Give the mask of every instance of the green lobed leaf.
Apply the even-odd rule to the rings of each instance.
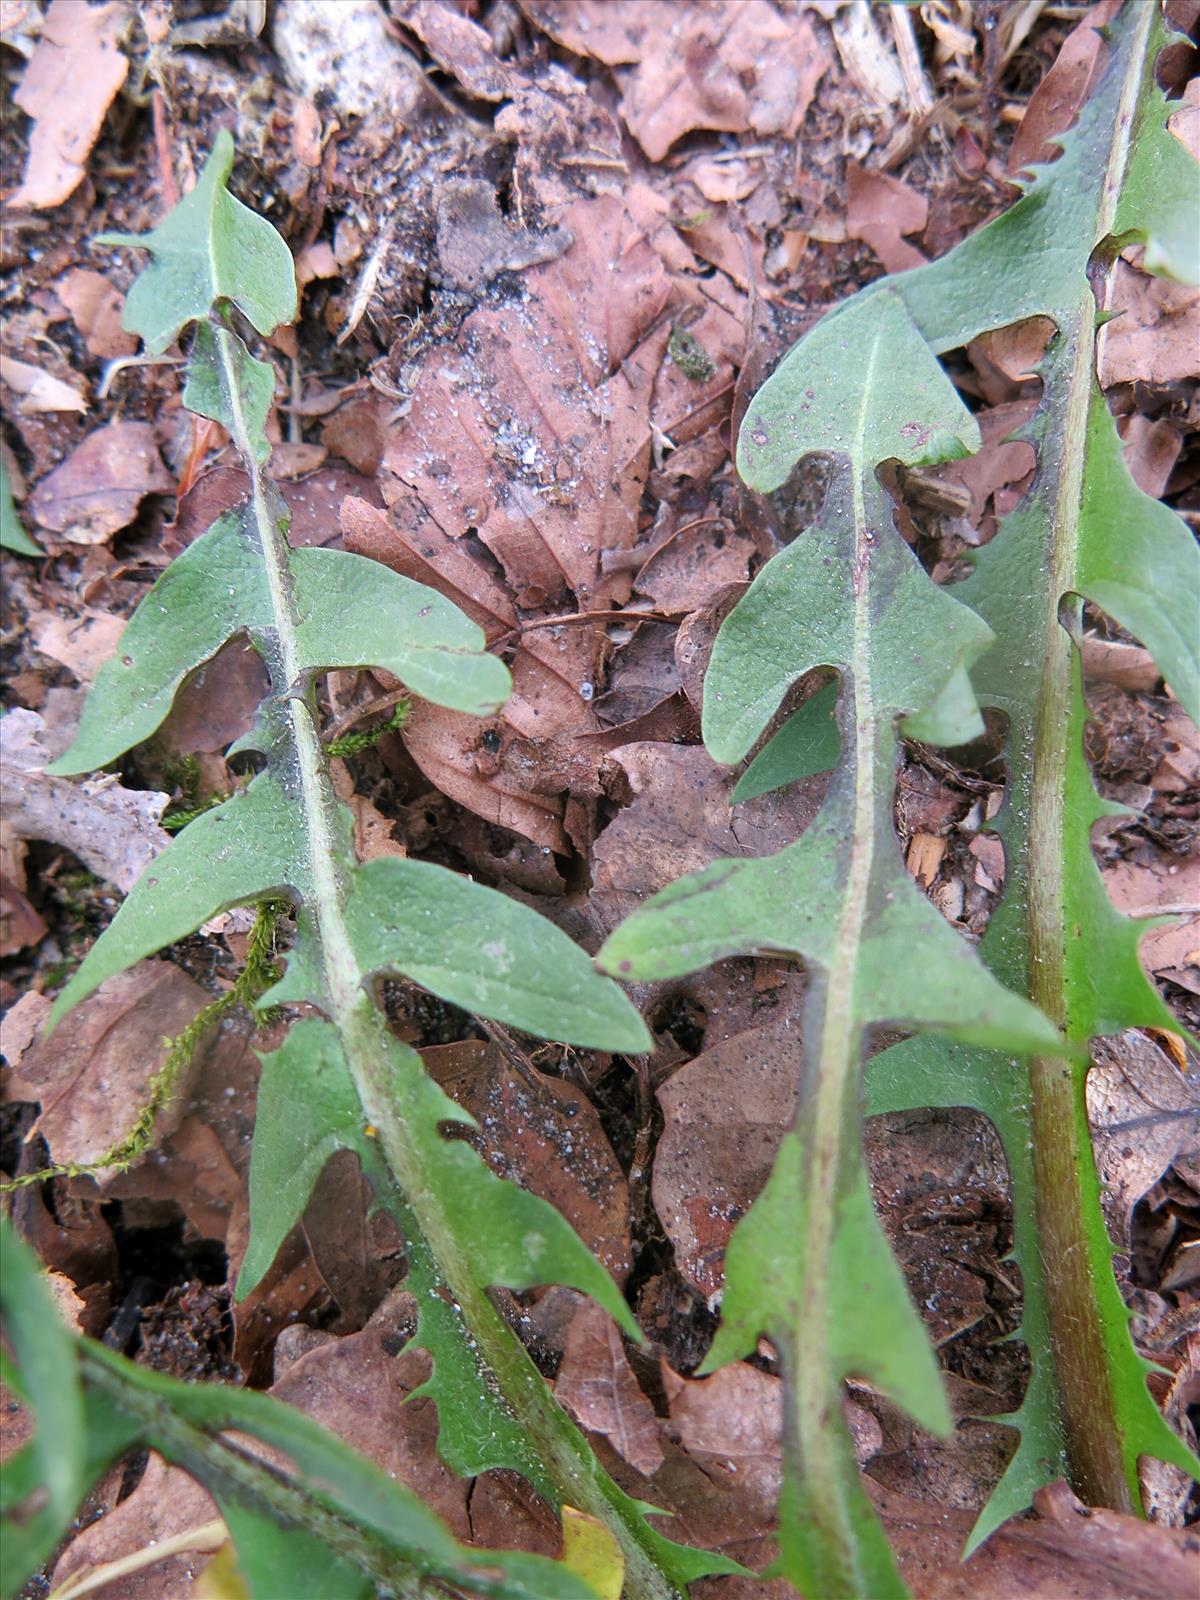
[[[266,463],[272,450],[265,429],[274,395],[275,373],[269,364],[252,358],[240,340],[226,328],[202,322],[197,325],[182,402],[189,411],[219,423],[231,434],[245,435],[252,447],[253,460]]]
[[[233,139],[227,130],[221,129],[194,189],[147,235],[112,233],[98,236],[96,243],[133,246],[149,251],[154,259],[133,284],[126,298],[122,326],[141,337],[151,355],[164,353],[190,322],[204,322],[221,300],[234,303],[261,335],[295,319],[297,308],[295,272],[289,250],[275,229],[229,194],[226,185],[234,160]]]
[[[407,976],[453,1004],[534,1033],[590,1048],[645,1052],[653,1046],[644,1024],[626,996],[558,928],[525,906],[437,865],[383,857],[349,871],[347,919],[361,981],[385,972]],[[222,910],[274,896],[293,899],[303,910],[319,893],[305,850],[303,819],[296,794],[269,770],[180,832],[139,880],[57,1000],[51,1014],[52,1025],[111,976],[189,935]],[[300,940],[284,979],[262,998],[264,1007],[291,1001],[325,1004],[326,994],[311,948],[314,936],[302,915]],[[352,823],[346,807],[337,807],[344,850],[352,854]]]
[[[1156,5],[1127,5],[1112,29],[1110,63],[1055,164],[1039,168],[1029,193],[1010,211],[938,262],[891,281],[937,349],[1030,314],[1049,314],[1059,327],[1042,367],[1044,403],[1024,431],[1040,463],[1031,493],[975,558],[975,575],[953,593],[978,608],[997,638],[974,672],[981,700],[1006,714],[1011,796],[997,823],[1006,851],[1006,891],[981,950],[1001,979],[1036,994],[1076,1042],[1131,1026],[1178,1027],[1136,958],[1140,928],[1114,911],[1094,862],[1092,824],[1109,810],[1095,794],[1083,752],[1085,713],[1078,663],[1059,618],[1078,632],[1078,594],[1087,596],[1144,641],[1192,717],[1199,715],[1200,559],[1187,527],[1133,483],[1095,374],[1097,309],[1087,275],[1093,251],[1111,255],[1111,239],[1146,241],[1146,266],[1196,281],[1195,164],[1165,126],[1172,107],[1155,84],[1155,59],[1167,37]],[[971,1104],[995,1121],[1008,1157],[1017,1223],[1014,1257],[1021,1270],[1032,1380],[1012,1423],[1022,1430],[1018,1449],[971,1536],[973,1545],[1063,1471],[1068,1436],[1075,1438],[1075,1477],[1085,1495],[1138,1506],[1137,1458],[1153,1454],[1195,1473],[1197,1464],[1166,1426],[1145,1386],[1146,1366],[1129,1341],[1128,1317],[1113,1277],[1086,1117],[1085,1063],[1048,1065],[1039,1082],[1061,1084],[1061,1098],[1037,1108],[1026,1069],[1003,1057],[924,1038],[895,1046],[872,1064],[872,1105]],[[1040,1195],[1041,1207],[1075,1216],[1047,1267],[1029,1146],[1034,1140],[1052,1143],[1070,1195]],[[1077,1269],[1081,1288],[1068,1311],[1059,1310],[1060,1359],[1069,1359],[1064,1420],[1053,1345],[1053,1298]]]
[[[728,955],[769,951],[803,956],[810,975],[803,1030],[806,1067],[793,1131],[784,1141],[766,1189],[736,1228],[727,1253],[724,1316],[711,1360],[721,1362],[749,1352],[762,1332],[776,1345],[787,1382],[779,1572],[806,1593],[873,1596],[904,1593],[893,1559],[860,1485],[839,1405],[841,1379],[857,1373],[887,1389],[926,1426],[950,1428],[935,1359],[870,1207],[859,1137],[859,1087],[865,1038],[873,1024],[935,1029],[1021,1051],[1056,1050],[1060,1036],[1034,1007],[999,984],[914,885],[901,859],[891,816],[900,725],[925,738],[960,741],[983,727],[966,672],[991,640],[978,618],[928,579],[894,526],[891,504],[875,473],[885,459],[925,462],[962,455],[978,439],[973,423],[897,298],[881,291],[819,325],[787,356],[751,403],[739,439],[738,468],[753,488],[776,489],[804,455],[819,451],[832,458],[825,501],[813,525],[764,568],[719,632],[705,684],[703,733],[715,758],[735,762],[750,748],[794,681],[818,666],[839,671],[840,757],[820,813],[796,843],[767,860],[719,863],[662,891],[610,935],[598,958],[603,969],[641,980],[662,978]]]
[[[371,861],[358,869],[349,908],[350,933],[365,973],[396,971],[469,1012],[500,1020],[535,1035],[599,1049],[647,1053],[654,1044],[635,1007],[613,982],[599,976],[587,955],[548,920],[508,897],[428,863],[391,857]]]
[[[613,1280],[556,1210],[539,1197],[497,1177],[469,1143],[442,1135],[441,1124],[469,1120],[426,1073],[417,1053],[394,1039],[389,1050],[399,1098],[416,1111],[412,1129],[426,1181],[441,1193],[452,1196],[458,1226],[472,1242],[474,1265],[486,1283],[518,1290],[559,1282],[593,1296],[634,1339],[642,1336]],[[325,1021],[296,1022],[280,1049],[264,1057],[260,1094],[261,1127],[254,1142],[251,1167],[251,1236],[237,1289],[242,1297],[262,1278],[283,1239],[301,1215],[325,1162],[336,1149],[353,1149],[384,1196],[390,1188],[376,1142],[366,1133],[362,1110],[337,1031]]]
[[[0,547],[22,555],[40,557],[45,554],[29,535],[22,524],[18,515],[5,462],[0,454]]]
[[[64,1533],[82,1497],[86,1447],[83,1400],[74,1343],[62,1321],[32,1252],[15,1235],[6,1216],[0,1214],[0,1312],[17,1367],[5,1374],[19,1382],[19,1395],[35,1415],[35,1433],[16,1472],[5,1471],[0,1502],[6,1520],[13,1518],[12,1539],[0,1539],[0,1591],[11,1594]]]
[[[428,698],[469,713],[493,710],[510,686],[504,666],[480,651],[483,635],[446,600],[375,565],[339,552],[287,548],[285,507],[260,468],[265,383],[235,336],[223,327],[198,339],[198,359],[216,361],[219,370],[193,378],[193,397],[223,418],[249,469],[250,503],[218,524],[174,565],[136,614],[101,680],[79,737],[58,770],[82,770],[115,756],[159,725],[181,680],[233,631],[245,630],[268,664],[272,685],[253,730],[231,753],[258,751],[266,768],[243,793],[191,825],[145,876],[60,1002],[59,1013],[101,979],[221,906],[256,897],[268,885],[296,904],[296,938],[283,976],[261,1003],[314,1005],[323,1011],[356,1100],[355,1125],[377,1142],[407,1210],[410,1266],[430,1265],[430,1293],[454,1307],[440,1329],[472,1355],[454,1370],[477,1381],[455,1404],[494,1418],[506,1407],[521,1445],[507,1464],[531,1468],[559,1499],[604,1522],[620,1545],[631,1592],[648,1600],[671,1600],[693,1575],[742,1570],[725,1558],[674,1545],[650,1527],[641,1508],[609,1479],[488,1297],[488,1285],[541,1282],[558,1270],[591,1289],[634,1331],[627,1306],[560,1217],[533,1197],[495,1178],[469,1147],[444,1138],[441,1124],[456,1113],[387,1028],[370,973],[408,967],[494,1014],[576,1030],[599,1047],[644,1048],[648,1039],[626,1001],[556,934],[486,889],[442,888],[471,918],[496,918],[506,959],[509,937],[521,938],[547,997],[529,979],[498,985],[485,919],[469,939],[453,933],[429,903],[427,919],[437,935],[434,964],[382,904],[375,919],[356,916],[355,903],[379,878],[355,870],[350,814],[336,797],[321,736],[314,681],[321,670],[346,665],[387,667]],[[277,1238],[334,1138],[327,1123],[307,1128],[315,1154],[295,1157],[298,1173],[275,1166],[283,1204],[270,1203],[260,1238]],[[226,318],[229,283],[214,277],[207,289],[220,303],[207,308]],[[440,881],[412,873],[399,887],[424,897]],[[214,195],[209,217],[215,248],[227,207]],[[256,1243],[253,1272],[269,1246]],[[293,1146],[307,1134],[289,1123]],[[394,962],[388,941],[403,946]]]
[[[288,1593],[357,1597],[423,1578],[449,1586],[453,1592],[515,1600],[588,1600],[588,1590],[559,1564],[542,1557],[462,1547],[416,1496],[307,1416],[264,1394],[217,1384],[187,1384],[134,1364],[90,1341],[82,1341],[84,1369],[90,1391],[105,1410],[126,1417],[126,1450],[135,1439],[190,1473],[216,1496],[233,1534],[241,1568],[264,1598],[285,1592],[279,1578],[306,1551],[315,1564],[307,1589],[285,1588]],[[231,1429],[282,1452],[293,1465],[290,1478],[232,1447],[219,1436]],[[267,1529],[274,1524],[295,1543],[281,1551]],[[273,1553],[281,1562],[272,1589],[268,1559]],[[355,1578],[356,1569],[374,1580],[364,1588]],[[324,1586],[312,1587],[319,1572]]]
[[[101,668],[72,746],[46,770],[67,775],[90,771],[107,764],[158,729],[186,676],[213,656],[231,635],[245,630],[269,662],[278,654],[277,621],[251,509],[245,506],[222,516],[173,563],[135,610],[114,655]],[[341,551],[302,547],[289,553],[292,598],[297,612],[296,649],[308,671],[376,665],[392,672],[422,697],[455,710],[483,715],[499,707],[512,685],[505,665],[484,651],[483,632],[447,599],[369,559]],[[287,510],[276,495],[271,506],[278,526],[286,526]]]
[[[801,778],[831,770],[836,764],[841,749],[835,715],[838,685],[835,680],[821,688],[790,717],[751,762],[733,790],[730,803],[737,804],[787,786]]]
[[[325,1161],[337,1149],[354,1149],[374,1187],[376,1203],[394,1213],[406,1240],[407,1279],[419,1309],[413,1343],[433,1356],[432,1376],[412,1395],[433,1398],[439,1413],[439,1452],[451,1468],[465,1477],[500,1468],[519,1471],[551,1504],[562,1504],[563,1494],[482,1359],[478,1340],[432,1254],[415,1215],[389,1174],[373,1131],[364,1125],[361,1105],[338,1036],[329,1024],[312,1020],[296,1023],[281,1048],[264,1057],[259,1092],[259,1118],[251,1164],[251,1235],[238,1285],[239,1297],[253,1289],[303,1209]],[[441,1124],[472,1121],[425,1073],[415,1053],[394,1039],[390,1044],[396,1102],[404,1106],[418,1146],[423,1181],[452,1204],[462,1235],[472,1241],[473,1269],[489,1282],[520,1290],[547,1281],[571,1284],[596,1299],[633,1338],[642,1337],[615,1285],[557,1211],[539,1198],[497,1178],[467,1143],[442,1137]],[[727,1558],[674,1543],[647,1524],[637,1504],[599,1473],[587,1442],[571,1420],[554,1407],[537,1372],[521,1350],[531,1405],[551,1406],[557,1446],[579,1474],[599,1479],[608,1500],[636,1532],[641,1550],[678,1586],[710,1573],[736,1573],[744,1570]]]

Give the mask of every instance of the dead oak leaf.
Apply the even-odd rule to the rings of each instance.
[[[606,1436],[618,1453],[644,1476],[652,1476],[664,1461],[654,1409],[639,1386],[625,1355],[618,1328],[601,1308],[589,1301],[580,1306],[567,1329],[563,1354],[555,1386],[556,1397],[586,1430]]]
[[[605,196],[571,206],[560,219],[576,241],[561,258],[525,274],[523,299],[482,305],[468,317],[454,346],[433,351],[417,380],[410,411],[392,433],[383,460],[385,498],[392,502],[413,491],[446,535],[460,539],[471,529],[499,561],[520,604],[535,605],[570,593],[585,608],[609,605],[628,596],[628,578],[602,574],[600,552],[636,543],[638,509],[650,455],[649,401],[669,330],[657,324],[671,288],[660,262],[616,198]]]
[[[1200,1123],[1200,1091],[1194,1075],[1182,1073],[1168,1054],[1148,1035],[1138,1030],[1127,1030],[1121,1034],[1096,1040],[1086,1087],[1090,1121],[1103,1188],[1102,1198],[1111,1234],[1127,1249],[1134,1208],[1180,1155],[1195,1151]]]
[[[999,1596],[1021,1595],[1026,1600],[1191,1600],[1195,1587],[1195,1531],[1157,1526],[1122,1513],[1084,1507],[1062,1481],[1039,1490],[1034,1498],[1035,1518],[1014,1518],[1000,1528],[964,1562],[960,1556],[977,1513],[911,1499],[865,1480],[908,1585],[927,1600],[995,1600]]]
[[[124,296],[104,275],[90,268],[73,268],[55,286],[55,294],[72,318],[91,355],[103,361],[135,354],[139,343],[137,336],[124,331],[122,324]]]
[[[63,617],[52,611],[37,611],[30,614],[27,625],[31,639],[39,652],[64,666],[82,683],[91,684],[103,663],[114,653],[125,625],[125,620],[108,613],[89,610],[75,617]]]
[[[565,47],[614,66],[623,91],[622,117],[650,160],[661,161],[676,141],[695,129],[791,136],[797,132],[820,80],[832,61],[805,15],[783,15],[767,0],[699,0],[691,5],[665,7],[653,0],[576,0],[570,5],[523,0],[523,8],[535,23]]]
[[[770,1526],[774,1520],[782,1467],[783,1380],[741,1362],[735,1362],[704,1379],[690,1381],[663,1365],[663,1380],[672,1421],[683,1447],[714,1481],[736,1495],[755,1526]]]
[[[143,498],[150,493],[171,493],[175,486],[159,455],[153,428],[147,423],[125,421],[110,423],[92,432],[37,486],[27,503],[40,528],[63,535],[70,543],[100,544],[132,523]]]
[[[711,1300],[722,1288],[725,1247],[737,1221],[744,1215],[765,1184],[785,1130],[792,1119],[803,1057],[799,1026],[792,1006],[785,1004],[765,1023],[715,1045],[676,1071],[658,1091],[664,1124],[655,1159],[652,1191],[655,1208],[673,1248],[677,1268],[700,1293]]]
[[[1144,272],[1123,259],[1119,261],[1113,283],[1110,310],[1119,314],[1101,329],[1099,349],[1099,376],[1104,389],[1119,383],[1138,383],[1162,389],[1192,381],[1196,372],[1196,352],[1200,342],[1200,291]]]
[[[109,979],[74,1011],[71,1025],[35,1042],[23,1055],[7,1091],[13,1098],[41,1103],[41,1112],[29,1135],[41,1134],[55,1163],[87,1165],[95,1162],[132,1131],[149,1096],[150,1083],[165,1061],[167,1040],[185,1029],[209,998],[181,969],[165,961],[145,961]]]
[[[118,0],[99,5],[79,5],[76,0],[52,0],[44,21],[41,37],[13,99],[33,120],[23,180],[10,205],[49,209],[62,203],[83,179],[87,159],[111,102],[126,79],[129,64],[119,47],[129,23],[132,8]]]
[[[402,24],[419,38],[432,57],[476,99],[499,101],[509,97],[521,80],[511,67],[497,58],[491,39],[484,28],[442,0],[403,0],[393,13]]]
[[[542,1196],[558,1209],[619,1283],[623,1283],[631,1264],[627,1183],[591,1103],[580,1088],[525,1065],[518,1075],[495,1044],[474,1040],[423,1049],[422,1056],[431,1074],[479,1123],[478,1146],[496,1173]]]
[[[647,741],[612,749],[602,769],[609,795],[625,805],[595,843],[592,901],[609,931],[645,898],[683,874],[699,870],[721,857],[766,856],[792,842],[814,816],[825,781],[823,777],[804,779],[779,792],[730,807],[729,796],[735,780],[702,749]]]
[[[846,231],[849,238],[861,240],[868,245],[888,273],[898,273],[925,263],[926,257],[902,236],[922,233],[927,225],[929,209],[926,198],[903,181],[887,173],[869,171],[852,161],[847,168],[847,198]]]

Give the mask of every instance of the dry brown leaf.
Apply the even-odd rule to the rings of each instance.
[[[925,1600],[999,1600],[1018,1595],[1024,1600],[1194,1600],[1197,1541],[1194,1531],[1156,1527],[1130,1515],[1083,1506],[1063,1482],[1049,1485],[1034,1496],[1035,1519],[1012,1519],[961,1565],[959,1557],[976,1514],[912,1500],[869,1483],[873,1500],[882,1518],[907,1583]]]
[[[1182,707],[1176,703],[1170,706],[1162,726],[1162,755],[1150,781],[1152,787],[1164,793],[1184,794],[1200,786],[1200,734]]]
[[[697,871],[720,857],[765,856],[793,841],[815,814],[825,783],[824,777],[804,779],[779,792],[729,808],[733,777],[717,766],[703,748],[645,742],[625,745],[609,753],[604,768],[607,789],[624,807],[595,842],[592,902],[604,927],[610,930],[644,899],[684,873]]]
[[[519,79],[508,65],[498,60],[488,32],[455,8],[438,0],[404,0],[393,12],[397,19],[420,39],[432,57],[472,95],[485,101],[498,101],[509,97]]]
[[[541,1196],[557,1208],[620,1284],[624,1282],[631,1264],[627,1184],[590,1100],[577,1086],[542,1074],[526,1063],[518,1074],[495,1044],[469,1040],[421,1051],[430,1073],[480,1124],[477,1146],[496,1172]]]
[[[27,624],[30,637],[40,653],[67,667],[77,680],[85,684],[92,683],[104,662],[114,653],[125,626],[125,619],[86,608],[75,617],[63,617],[52,611],[35,611],[30,613]]]
[[[75,0],[52,0],[43,23],[41,37],[13,99],[33,120],[23,181],[9,203],[15,207],[51,208],[62,203],[82,181],[87,160],[111,102],[125,81],[129,63],[119,48],[131,16],[130,7],[118,0],[101,5],[81,5]]]
[[[47,932],[47,925],[26,896],[27,883],[25,865],[27,851],[24,841],[9,829],[0,838],[0,956],[7,957],[38,944]],[[5,1031],[7,1035],[11,1013],[15,1006],[5,1013]],[[6,1036],[4,1049],[7,1055],[8,1041]]]
[[[26,503],[40,527],[80,544],[100,544],[130,524],[146,494],[172,492],[175,484],[160,459],[152,425],[140,422],[124,421],[108,423],[89,434],[58,467],[42,480]]]
[[[1154,691],[1161,677],[1161,673],[1149,652],[1140,646],[1117,640],[1111,640],[1088,634],[1083,637],[1080,650],[1082,668],[1085,679],[1110,683],[1129,691]]]
[[[804,14],[784,16],[765,0],[701,0],[691,5],[664,7],[655,0],[576,0],[570,5],[521,0],[527,15],[566,48],[628,70],[616,73],[623,89],[622,116],[651,161],[661,161],[678,138],[696,129],[793,137],[831,60]]]
[[[592,1301],[582,1303],[568,1327],[555,1387],[556,1397],[586,1430],[607,1437],[615,1450],[639,1472],[650,1477],[662,1465],[664,1457],[658,1436],[658,1422],[649,1400],[641,1390],[625,1355],[620,1334],[611,1318]]]
[[[47,841],[72,850],[95,873],[127,894],[146,866],[170,843],[170,837],[158,824],[170,797],[162,792],[128,790],[108,776],[80,781],[47,776],[42,770],[52,757],[42,741],[43,721],[37,714],[18,707],[0,719],[0,796],[7,825],[17,837]]]
[[[30,989],[23,994],[4,1012],[2,1038],[0,1042],[0,1051],[10,1066],[16,1067],[25,1053],[41,1033],[51,1009],[51,1001],[37,990]]]
[[[666,273],[618,200],[604,197],[572,206],[561,217],[576,241],[562,258],[527,273],[525,302],[480,306],[467,320],[454,346],[434,348],[417,382],[410,411],[393,432],[384,457],[383,492],[390,505],[414,492],[447,536],[460,539],[472,529],[499,561],[520,604],[537,605],[570,593],[585,610],[628,597],[629,583],[602,574],[600,552],[636,543],[638,507],[650,455],[649,402],[669,330],[655,325],[670,292]]]
[[[55,284],[55,294],[71,316],[91,355],[99,359],[106,360],[132,355],[138,350],[138,336],[123,331],[121,321],[125,296],[102,274],[89,268],[74,268]]]
[[[0,378],[20,399],[17,409],[20,414],[27,415],[39,413],[84,412],[88,409],[88,402],[77,384],[58,378],[36,366],[19,360],[4,352],[0,352]]]
[[[1200,340],[1200,290],[1143,272],[1123,259],[1118,262],[1110,302],[1111,311],[1122,313],[1102,327],[1098,360],[1100,380],[1104,389],[1119,383],[1137,383],[1163,389],[1195,378]]]
[[[609,689],[596,703],[597,713],[608,726],[622,726],[647,713],[680,690],[680,681],[673,650],[673,629],[656,623],[639,625],[634,630],[632,639],[615,651],[608,672]]]
[[[1095,1040],[1092,1049],[1092,1069],[1087,1078],[1087,1101],[1097,1161],[1103,1185],[1102,1200],[1110,1231],[1120,1248],[1128,1248],[1132,1211],[1182,1151],[1195,1152],[1200,1128],[1200,1081],[1183,1071],[1148,1035],[1133,1029],[1121,1034]]]
[[[386,438],[387,423],[393,407],[382,395],[367,395],[353,398],[338,407],[322,427],[321,438],[329,450],[346,461],[358,472],[372,479],[381,464]]]
[[[161,1543],[218,1516],[216,1506],[207,1493],[181,1470],[168,1467],[159,1456],[152,1454],[134,1493],[76,1535],[61,1554],[52,1573],[56,1588],[84,1569],[118,1560]],[[175,1600],[191,1592],[192,1583],[209,1558],[191,1553],[174,1556],[123,1577],[119,1588],[120,1600]]]
[[[1026,398],[1031,384],[1041,384],[1037,371],[1055,327],[1050,318],[1035,315],[1005,328],[985,331],[967,345],[967,353],[976,373],[980,393],[991,406],[999,407]]]
[[[765,1183],[784,1132],[792,1118],[802,1061],[799,1025],[786,1002],[765,1023],[705,1051],[674,1073],[658,1091],[664,1124],[654,1163],[653,1200],[682,1275],[709,1301],[722,1289],[724,1250],[736,1222],[747,1211]]]
[[[1168,857],[1162,864],[1162,871],[1135,861],[1120,861],[1103,871],[1104,883],[1118,911],[1139,918],[1176,913],[1184,918],[1150,930],[1141,938],[1139,954],[1143,967],[1152,974],[1165,973],[1178,968],[1200,966],[1200,914],[1200,859],[1194,857],[1180,862]]]
[[[268,691],[269,679],[265,662],[243,636],[236,636],[187,678],[172,703],[171,710],[155,736],[157,749],[178,757],[195,757],[220,753],[252,727],[256,709]]]
[[[391,499],[386,512],[360,498],[348,496],[341,504],[340,519],[345,549],[381,562],[415,581],[431,585],[452,600],[484,630],[491,642],[516,628],[516,613],[505,587],[471,553],[465,541],[449,535],[430,517],[416,495],[400,495]]]
[[[364,497],[377,505],[379,493],[374,483],[348,467],[330,463],[301,480],[282,483],[280,488],[291,517],[289,540],[293,546],[328,546],[338,539],[338,510],[346,496]],[[176,522],[163,535],[162,552],[171,559],[207,529],[219,515],[245,502],[249,483],[243,470],[218,465],[203,474],[179,503]]]
[[[1010,436],[1023,426],[1036,409],[1036,399],[1005,402],[977,413],[982,439],[981,451],[954,464],[951,476],[965,485],[972,496],[966,519],[978,533],[986,529],[989,503],[995,518],[1006,514],[1024,493],[1036,464],[1036,453],[1031,443],[1023,439],[1014,439]]]
[[[687,1380],[664,1366],[663,1379],[672,1420],[684,1448],[715,1482],[747,1504],[753,1520],[769,1526],[773,1520],[781,1477],[782,1451],[783,1380],[740,1362],[729,1364],[704,1380]]]
[[[909,185],[887,173],[868,171],[854,161],[847,166],[846,187],[846,231],[848,237],[866,242],[888,273],[900,272],[925,263],[926,257],[902,236],[922,233],[927,225],[929,208],[925,197]]]
[[[45,1139],[53,1162],[85,1165],[93,1163],[131,1132],[148,1098],[150,1082],[165,1060],[165,1042],[183,1030],[209,998],[181,969],[165,961],[145,961],[109,979],[73,1013],[71,1024],[34,1043],[24,1054],[7,1090],[13,1098],[41,1103],[41,1113],[29,1133]],[[169,1129],[169,1116],[164,1114],[159,1131]]]
[[[1180,456],[1183,440],[1179,430],[1167,417],[1149,418],[1138,411],[1118,420],[1118,430],[1123,441],[1125,461],[1134,480],[1145,493],[1156,499],[1164,495],[1172,472]]]
[[[1068,130],[1104,63],[1104,48],[1100,33],[1120,8],[1121,0],[1099,0],[1066,37],[1055,61],[1042,78],[1028,104],[1009,151],[1008,171],[1013,174],[1028,170],[1032,165],[1054,161],[1060,148],[1057,137]]]

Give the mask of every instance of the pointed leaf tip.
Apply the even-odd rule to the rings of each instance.
[[[136,280],[127,297],[122,325],[142,338],[149,354],[162,354],[190,322],[204,321],[222,299],[234,303],[260,334],[267,335],[277,326],[294,320],[298,304],[294,265],[287,245],[273,227],[230,194],[225,186],[234,162],[234,144],[227,130],[221,129],[195,186],[154,230],[144,235],[106,234],[98,236],[96,243],[142,248],[154,258]]]

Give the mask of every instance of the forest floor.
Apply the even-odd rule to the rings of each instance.
[[[653,891],[717,858],[778,850],[814,816],[823,777],[729,808],[734,777],[699,742],[700,685],[717,625],[750,578],[799,523],[738,485],[729,449],[746,401],[783,351],[827,309],[870,280],[942,254],[1013,199],[1012,179],[1070,119],[1086,5],[937,0],[904,11],[851,0],[307,0],[6,2],[3,20],[3,455],[21,520],[44,557],[2,556],[7,828],[0,860],[5,1175],[97,1158],[135,1121],[164,1040],[237,975],[248,924],[236,914],[104,987],[49,1044],[38,1037],[50,1001],[165,837],[161,821],[234,787],[224,757],[263,693],[262,663],[236,639],[188,684],[162,730],[108,781],[30,788],[18,752],[56,755],[69,743],[88,686],[148,583],[245,488],[224,436],[183,411],[179,361],[142,362],[119,317],[137,259],[95,244],[98,233],[148,231],[190,185],[222,127],[237,141],[232,190],[282,232],[296,258],[302,315],[268,345],[278,376],[271,469],[292,508],[294,542],[345,546],[439,588],[478,621],[515,674],[514,699],[484,723],[426,705],[338,769],[363,856],[405,852],[458,869],[536,906],[590,950]],[[799,1064],[787,1025],[803,995],[804,975],[786,961],[743,959],[633,993],[659,1044],[644,1063],[514,1037],[401,984],[389,996],[394,1023],[449,1092],[496,1130],[492,1162],[555,1204],[618,1277],[651,1343],[634,1351],[574,1292],[550,1288],[527,1305],[536,1362],[639,1498],[675,1509],[685,1536],[758,1567],[768,1558],[779,1471],[779,1380],[768,1360],[693,1379],[714,1332],[725,1242],[761,1187],[789,1118]],[[425,1358],[395,1355],[411,1322],[400,1243],[349,1159],[333,1161],[268,1279],[240,1304],[231,1289],[247,1237],[247,1168],[260,1038],[236,1018],[207,1041],[151,1155],[127,1172],[19,1189],[11,1213],[45,1260],[73,1325],[168,1373],[264,1386],[325,1422],[422,1494],[461,1539],[555,1553],[558,1525],[529,1488],[505,1473],[461,1483],[437,1459],[431,1402],[403,1405]],[[876,1202],[943,1362],[959,1425],[951,1442],[933,1441],[865,1386],[846,1400],[858,1454],[909,1578],[923,1595],[1149,1596],[1164,1543],[1196,1510],[1187,1485],[1162,1469],[1146,1480],[1158,1527],[1076,1516],[1064,1489],[960,1568],[959,1549],[1014,1445],[997,1415],[1019,1405],[1026,1371],[1021,1344],[1005,1164],[991,1126],[972,1112],[876,1117],[866,1131]],[[1128,1033],[1104,1044],[1091,1079],[1095,1137],[1124,1292],[1173,1424],[1200,1401],[1195,1305],[1200,1273],[1200,1102],[1180,1038]],[[1144,649],[1090,612],[1083,650],[1093,767],[1101,792],[1129,809],[1097,829],[1096,856],[1116,904],[1139,917],[1200,905],[1200,747]],[[1126,332],[1107,342],[1104,381],[1138,484],[1200,522],[1195,296],[1132,274]],[[988,337],[949,360],[986,444],[933,498],[909,497],[901,525],[936,578],[953,578],[1030,485],[1034,451],[1007,438],[1038,402],[1021,349]],[[896,825],[911,871],[951,923],[978,939],[1003,887],[1003,849],[986,829],[1005,787],[994,746],[947,755],[909,746],[899,776]],[[180,1474],[145,1459],[108,1477],[56,1565],[29,1593],[207,1520],[204,1496]],[[1184,1027],[1200,1024],[1200,930],[1176,920],[1147,933],[1141,956]],[[331,735],[376,728],[396,701],[395,683],[366,672],[331,674],[323,703]],[[174,1556],[108,1590],[130,1600],[183,1595],[202,1557]],[[696,1587],[721,1600],[790,1589],[720,1578]],[[1164,67],[1195,109],[1195,57],[1180,48]],[[566,397],[553,375],[570,359],[584,386]],[[1180,0],[1173,19],[1194,26],[1200,0]],[[6,1405],[12,1445],[28,1421]]]

